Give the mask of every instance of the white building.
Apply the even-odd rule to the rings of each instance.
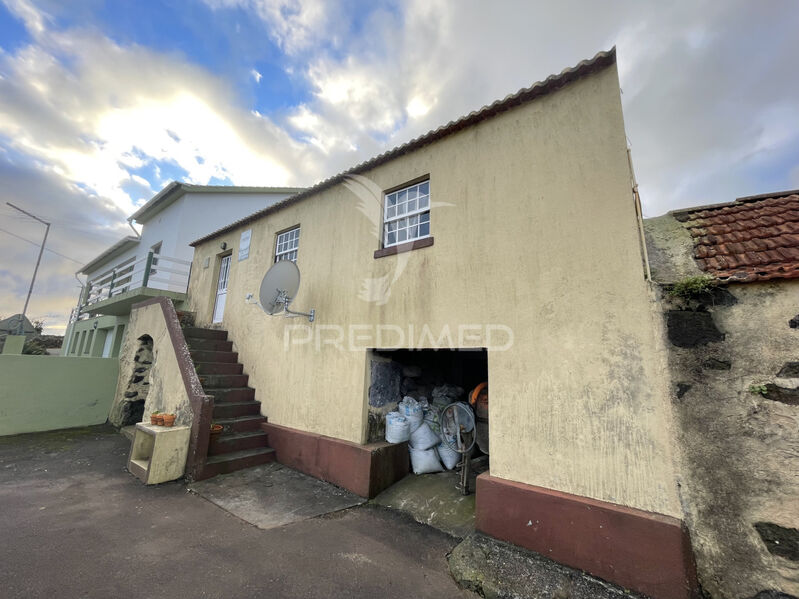
[[[186,296],[193,250],[188,244],[192,241],[302,191],[300,188],[265,187],[203,186],[171,182],[129,218],[129,223],[141,225],[141,234],[126,236],[85,265],[77,274],[86,276],[87,281],[66,330],[62,356],[114,357],[118,355],[132,305],[154,295],[167,295],[179,306]]]

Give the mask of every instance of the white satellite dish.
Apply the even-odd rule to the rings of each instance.
[[[310,322],[314,321],[316,311],[312,309],[309,313],[293,312],[288,307],[296,295],[300,284],[300,272],[295,263],[289,260],[283,260],[274,264],[266,273],[261,283],[259,295],[260,305],[267,314],[274,315],[284,311],[287,316],[307,316]]]

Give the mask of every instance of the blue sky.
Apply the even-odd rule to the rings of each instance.
[[[386,1],[259,0],[0,0],[0,227],[32,241],[40,239],[40,229],[9,211],[4,202],[14,201],[54,221],[49,246],[62,255],[48,254],[42,265],[45,293],[37,295],[31,314],[61,325],[76,297],[75,270],[128,231],[125,218],[172,179],[214,184],[306,186],[616,45],[626,125],[646,215],[654,216],[678,207],[727,201],[739,196],[799,187],[799,79],[790,75],[797,70],[799,6],[794,0],[700,0],[670,3],[643,0],[498,2],[425,0]],[[0,231],[0,247],[7,259],[0,266],[0,315],[18,312],[37,248]]]

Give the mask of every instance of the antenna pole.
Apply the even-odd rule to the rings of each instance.
[[[45,232],[38,256],[29,288],[20,320],[19,327],[19,334],[24,335],[24,325],[25,317],[28,306],[43,253],[51,224],[20,208],[9,202],[5,202],[11,207],[46,226]]]

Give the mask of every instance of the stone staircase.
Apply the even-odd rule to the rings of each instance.
[[[192,327],[186,327],[183,331],[198,376],[206,394],[214,397],[213,423],[223,425],[222,434],[213,436],[209,446],[207,459],[201,478],[206,478],[274,461],[274,450],[267,445],[268,434],[260,429],[260,424],[267,421],[260,413],[260,402],[254,400],[255,390],[247,385],[249,376],[243,373],[243,365],[237,361],[238,354],[232,351],[232,342],[227,340],[227,331]]]

